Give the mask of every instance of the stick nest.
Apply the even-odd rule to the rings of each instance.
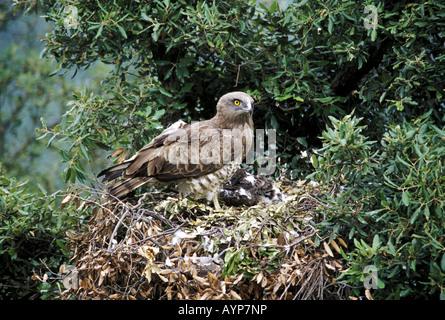
[[[321,239],[317,232],[316,225],[323,218],[319,212],[320,202],[316,199],[321,187],[315,184],[302,181],[279,181],[278,186],[287,197],[283,202],[237,207],[223,206],[223,210],[217,211],[202,202],[180,197],[175,193],[159,192],[144,193],[137,198],[110,204],[89,201],[87,205],[92,208],[92,214],[83,232],[69,232],[69,249],[74,252],[69,265],[63,265],[60,270],[65,288],[61,292],[61,299],[303,299],[340,299],[345,297],[344,287],[334,282],[342,270],[339,246],[334,242]]]

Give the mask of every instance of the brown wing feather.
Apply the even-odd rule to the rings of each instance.
[[[120,197],[144,184],[153,178],[161,182],[172,182],[191,177],[197,177],[212,173],[224,166],[221,158],[217,163],[210,162],[206,164],[199,160],[198,163],[190,163],[191,159],[200,160],[200,157],[196,157],[196,147],[202,150],[222,151],[222,137],[223,131],[210,120],[198,123],[185,126],[179,131],[167,134],[163,133],[155,138],[148,144],[136,153],[136,155],[122,164],[114,166],[101,172],[99,176],[105,175],[103,182],[114,180],[122,176],[122,179],[116,182],[109,188],[109,192],[116,197]],[[187,161],[181,162],[174,158],[174,148],[187,151]],[[200,134],[209,131],[213,136],[210,135],[204,139],[198,139],[194,130],[199,130]]]

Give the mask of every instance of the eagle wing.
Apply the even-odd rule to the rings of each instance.
[[[233,159],[233,140],[238,137],[230,136],[230,147],[228,143],[228,133],[216,126],[211,120],[190,124],[181,123],[175,127],[176,123],[167,129],[140,150],[131,158],[120,164],[111,167],[101,172],[98,176],[104,176],[103,182],[108,182],[123,177],[108,188],[110,195],[119,198],[146,183],[155,179],[154,184],[174,182],[189,178],[195,178],[210,174],[222,168],[228,159]]]

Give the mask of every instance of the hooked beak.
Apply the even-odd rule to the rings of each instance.
[[[251,105],[249,102],[248,107],[248,111],[251,116],[253,114],[254,104],[255,103],[251,103]]]

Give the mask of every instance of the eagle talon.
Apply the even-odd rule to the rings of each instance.
[[[221,210],[221,208],[219,202],[217,193],[215,193],[212,199],[213,201],[214,206],[215,210]]]

